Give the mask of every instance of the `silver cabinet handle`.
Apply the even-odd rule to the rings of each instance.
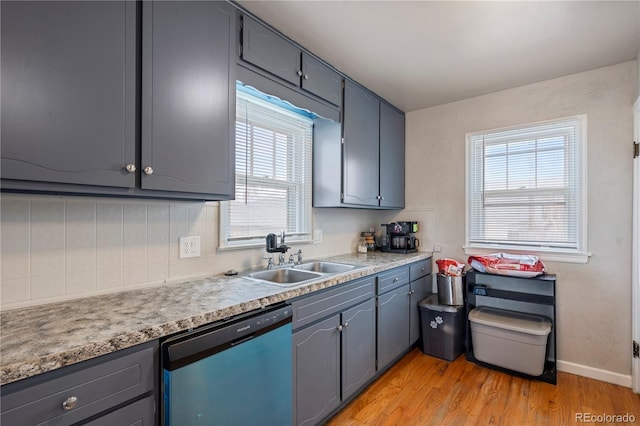
[[[338,327],[337,325],[337,330],[341,332],[343,329],[344,328],[343,325],[339,325]]]
[[[78,398],[74,396],[69,396],[62,404],[64,410],[67,411],[74,409],[76,407],[78,400]]]
[[[415,289],[414,291],[413,289],[409,291],[408,295],[413,295],[415,293]]]
[[[133,173],[137,170],[135,165],[131,163],[127,164],[126,164],[124,168],[125,168],[127,172],[132,173]]]
[[[306,74],[302,77],[306,80],[310,79],[309,78],[307,74]]]
[[[399,280],[398,276],[397,278],[396,276],[393,280],[394,283],[398,282]]]
[[[301,70],[298,70],[297,73],[298,76],[302,76],[303,74]]]
[[[425,269],[423,266],[421,269],[421,272],[424,272],[425,270]]]
[[[154,171],[152,167],[150,166],[148,166],[144,168],[143,171],[146,175],[152,175]]]
[[[346,328],[347,328],[349,324],[347,323],[349,322],[346,322],[343,327]]]

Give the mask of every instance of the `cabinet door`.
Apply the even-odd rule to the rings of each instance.
[[[318,60],[304,52],[302,54],[302,88],[330,102],[335,105],[340,106],[342,102],[342,76]]]
[[[294,386],[294,417],[297,425],[312,425],[316,424],[329,413],[339,406],[340,402],[340,332],[337,328],[340,324],[340,316],[336,315],[314,325],[294,333],[293,338]]]
[[[342,313],[342,322],[343,326],[342,337],[342,399],[345,400],[362,388],[375,373],[375,300],[371,299]]]
[[[427,275],[411,282],[410,284],[411,288],[410,309],[410,344],[413,344],[419,340],[421,332],[421,327],[420,312],[418,304],[427,297],[431,293],[432,283],[432,275]]]
[[[377,337],[378,353],[378,371],[385,368],[410,346],[409,341],[409,284],[408,284],[393,290],[378,297],[378,333]]]
[[[143,2],[142,114],[141,183],[142,189],[149,189],[221,195],[220,199],[230,198],[234,189],[234,169],[235,79],[230,61],[232,56],[235,21],[233,8],[225,2],[162,2]]]
[[[380,102],[380,156],[381,160],[380,165],[380,206],[390,208],[405,208],[405,119],[404,114],[392,108],[384,102]]]
[[[302,72],[300,63],[301,59],[301,50],[296,46],[275,32],[245,15],[242,20],[242,46],[241,55],[242,59],[299,87]]]
[[[343,203],[378,207],[379,181],[379,99],[369,92],[347,79],[345,85],[344,113],[343,176]]]
[[[124,171],[127,164],[135,165],[135,142],[136,6],[134,2],[117,1],[101,2],[1,1],[1,99],[2,179],[124,187],[135,187],[135,174]]]

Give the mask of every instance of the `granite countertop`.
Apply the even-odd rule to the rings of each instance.
[[[424,252],[401,254],[372,252],[365,254],[351,254],[321,259],[355,265],[359,267],[344,273],[326,276],[291,287],[281,287],[241,277],[215,276],[172,284],[14,310],[0,313],[0,384],[13,382],[159,338],[257,309],[362,277],[431,257],[431,253]]]

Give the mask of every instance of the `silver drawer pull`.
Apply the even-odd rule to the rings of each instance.
[[[74,409],[76,407],[78,399],[74,396],[69,396],[62,404],[64,410],[67,411]]]
[[[425,269],[423,266],[421,269],[421,272],[424,272],[425,270]]]
[[[399,278],[397,277],[396,276],[393,280],[394,283],[399,281]]]

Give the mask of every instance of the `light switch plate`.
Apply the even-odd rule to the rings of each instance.
[[[191,236],[187,237],[179,237],[179,258],[186,258],[199,257],[201,254],[201,245],[200,236]]]

